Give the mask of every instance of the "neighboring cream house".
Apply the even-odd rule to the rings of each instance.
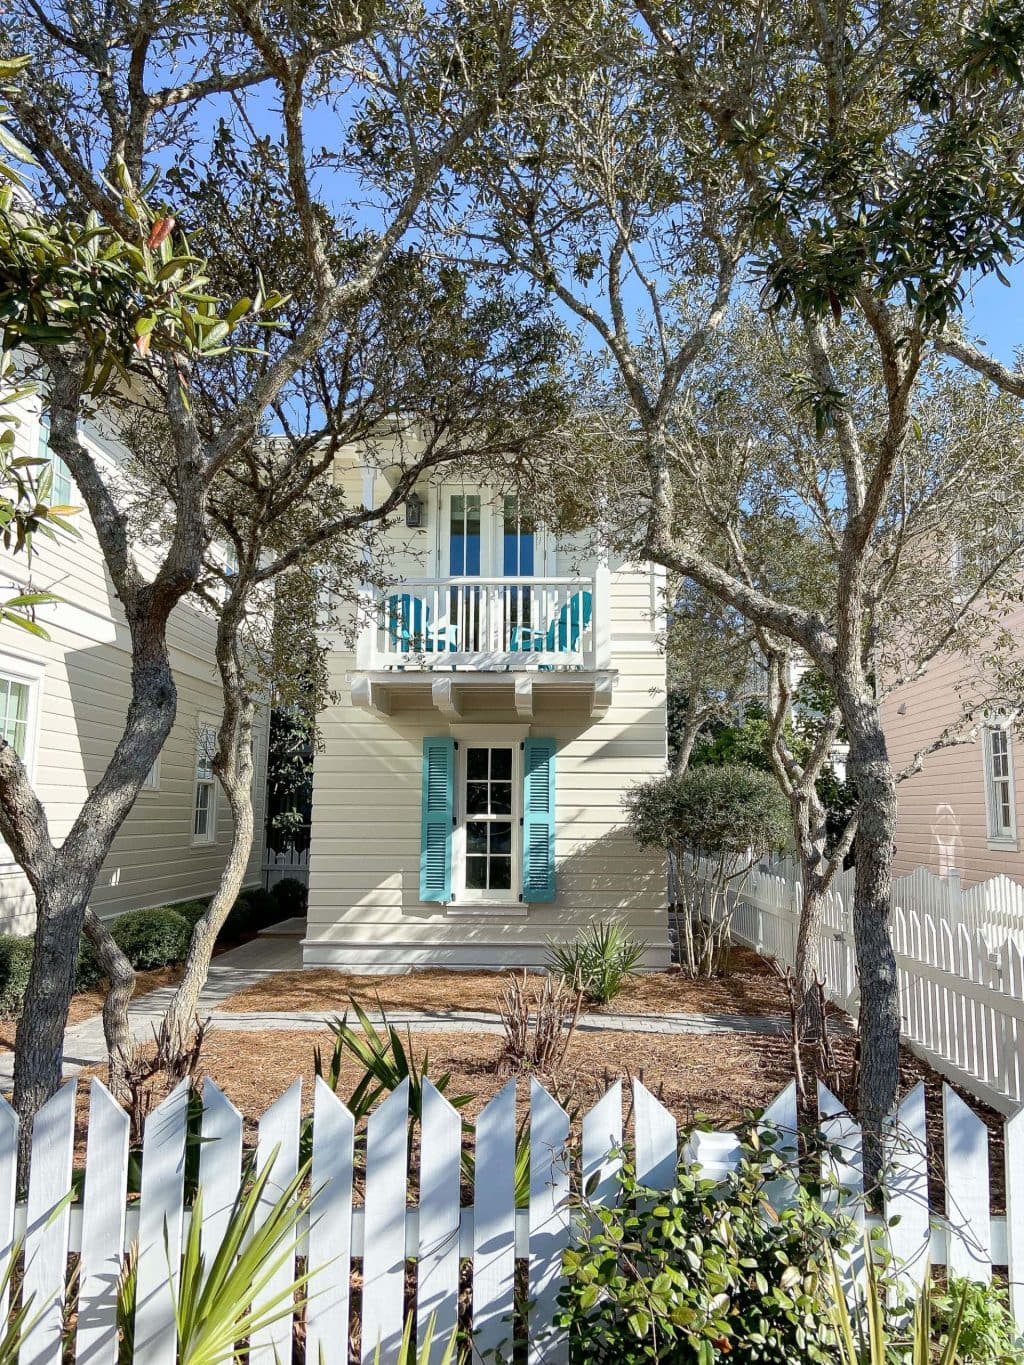
[[[923,866],[943,877],[956,870],[967,886],[1002,874],[1024,883],[1024,758],[1020,733],[1013,726],[1019,718],[1001,709],[987,710],[980,699],[984,688],[975,681],[981,661],[966,661],[956,654],[939,657],[922,677],[895,691],[883,704],[883,720],[891,758],[897,771],[909,763],[917,752],[972,709],[978,724],[977,739],[929,754],[921,771],[899,785],[894,873],[901,876]],[[1001,627],[1024,636],[1024,608],[1016,607],[1000,623]]]
[[[623,825],[622,796],[635,782],[666,771],[665,677],[660,571],[592,557],[581,545],[556,543],[517,498],[460,479],[422,484],[389,537],[392,587],[365,597],[355,649],[338,643],[331,656],[331,682],[339,698],[322,717],[322,748],[315,762],[305,966],[394,973],[418,966],[495,968],[543,963],[549,938],[570,939],[591,920],[620,916],[647,945],[647,966],[668,964],[665,859],[635,846]],[[338,477],[369,506],[386,492],[386,472],[362,466],[354,454]]]
[[[52,837],[59,841],[70,827],[91,785],[99,778],[122,731],[130,694],[130,644],[123,616],[87,513],[74,517],[78,537],[36,538],[31,562],[0,550],[0,592],[5,597],[27,582],[60,595],[62,602],[39,609],[38,619],[51,637],[44,641],[12,625],[0,624],[0,734],[21,753],[46,808]],[[91,904],[103,916],[212,892],[216,888],[227,849],[231,818],[210,768],[222,696],[214,662],[214,624],[207,612],[183,602],[173,612],[169,630],[170,652],[178,690],[177,720],[101,872]],[[0,932],[29,932],[33,921],[33,898],[26,879],[0,840]],[[261,713],[256,732],[256,830],[261,832],[252,855],[245,884],[260,883],[268,717]],[[22,454],[47,454],[46,423],[37,402],[25,402],[15,439]],[[114,475],[120,462],[116,444],[89,430],[82,434],[97,459]],[[80,505],[81,500],[62,461],[55,459],[52,502]],[[143,572],[154,567],[140,551]]]

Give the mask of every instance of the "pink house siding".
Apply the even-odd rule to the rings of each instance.
[[[980,730],[976,741],[936,752],[926,758],[923,770],[900,784],[894,873],[904,875],[921,865],[942,876],[955,867],[966,886],[1002,874],[1024,883],[1024,847],[1019,840],[990,840],[983,737]],[[939,658],[922,678],[894,692],[883,704],[883,718],[890,756],[897,771],[911,762],[916,752],[934,740],[946,725],[956,722],[967,705],[980,701],[983,694],[974,679],[978,670],[958,655]],[[1024,736],[1015,732],[1010,740],[1013,763],[1013,796],[1019,835],[1024,834]],[[1018,609],[1006,622],[1024,634],[1024,610]]]

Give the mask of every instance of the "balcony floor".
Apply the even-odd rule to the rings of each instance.
[[[352,704],[385,718],[398,711],[432,709],[449,720],[460,720],[481,710],[509,713],[521,719],[531,719],[539,702],[554,701],[560,709],[573,709],[597,720],[607,711],[618,676],[617,670],[554,669],[550,671],[526,670],[495,671],[464,669],[448,671],[412,669],[357,671],[351,675]]]

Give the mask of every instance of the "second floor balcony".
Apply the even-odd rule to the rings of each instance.
[[[414,578],[374,594],[374,601],[367,602],[357,647],[357,669],[370,671],[595,672],[610,668],[607,569],[588,576]]]

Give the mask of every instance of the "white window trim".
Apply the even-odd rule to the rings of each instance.
[[[215,717],[200,714],[197,718],[193,746],[192,769],[192,799],[189,810],[190,830],[190,843],[193,848],[207,848],[217,843],[217,796],[218,782],[215,774],[209,784],[210,792],[207,827],[207,834],[198,836],[195,832],[195,822],[199,781],[197,774],[198,747],[200,733],[203,728],[211,728],[216,735],[219,722]]]
[[[13,680],[29,685],[29,701],[26,752],[23,761],[30,781],[35,786],[41,722],[45,665],[42,661],[29,657],[18,656],[0,652],[0,674]],[[22,875],[22,870],[4,841],[0,838],[0,876]]]
[[[994,850],[1017,851],[1019,846],[1018,834],[1012,718],[999,719],[986,717],[983,735],[983,763],[987,836],[987,846]],[[994,779],[992,767],[992,734],[996,729],[1005,733],[1007,740],[1007,780],[1009,787],[1011,824],[1008,830],[997,829]]]
[[[456,751],[455,820],[452,837],[452,859],[451,884],[454,901],[449,903],[449,912],[457,917],[485,912],[494,914],[525,913],[525,905],[522,899],[522,854],[523,752],[519,741],[505,735],[496,735],[493,729],[484,733],[478,733],[467,739],[460,737]],[[512,793],[511,888],[507,893],[466,889],[466,780],[468,747],[510,748],[512,753]]]
[[[481,577],[503,577],[503,530],[504,524],[503,493],[479,484],[450,482],[435,484],[429,510],[434,519],[434,538],[433,551],[437,577],[453,577],[449,560],[448,501],[451,494],[479,495],[481,500]],[[534,532],[534,577],[543,578],[554,572],[553,555],[549,536],[545,527],[537,522]]]
[[[144,780],[140,789],[140,793],[159,793],[161,784],[161,759],[162,755],[158,754]]]

